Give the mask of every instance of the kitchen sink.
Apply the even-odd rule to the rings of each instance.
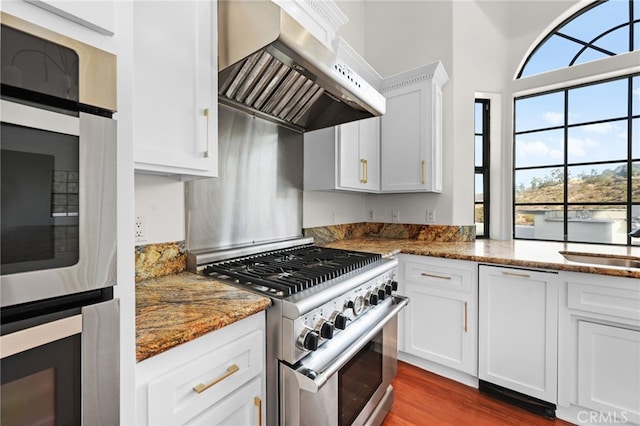
[[[574,262],[610,266],[633,268],[640,268],[640,258],[629,256],[620,256],[601,254],[575,252],[561,251],[559,252],[566,260]]]

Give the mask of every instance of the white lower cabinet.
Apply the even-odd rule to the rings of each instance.
[[[632,330],[583,321],[578,321],[578,405],[603,412],[619,411],[619,419],[625,418],[636,423],[640,421],[640,331]]]
[[[556,273],[542,272],[493,266],[479,265],[479,379],[556,405],[557,395],[558,278]]]
[[[264,409],[265,387],[264,363],[265,351],[265,324],[264,313],[259,313],[143,361],[137,367],[138,425],[260,425],[265,417]]]
[[[403,312],[404,334],[400,350],[414,357],[414,361],[423,360],[474,376],[477,374],[477,280],[476,276],[477,264],[473,262],[435,258],[411,255],[401,255],[402,293],[410,298],[411,302]],[[432,370],[428,364],[425,368]]]
[[[640,424],[640,280],[578,273],[562,272],[560,276],[561,282],[560,324],[559,347],[558,417],[579,424]]]

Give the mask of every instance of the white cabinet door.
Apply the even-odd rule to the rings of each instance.
[[[338,126],[338,158],[339,170],[337,187],[341,189],[350,189],[374,192],[378,191],[379,187],[379,118],[370,118]]]
[[[212,177],[217,175],[217,12],[216,3],[189,0],[185,1],[146,1],[134,2],[134,117],[134,158],[136,171],[178,175],[184,179],[199,177]]]
[[[598,324],[586,321],[578,321],[578,404],[583,407],[610,414],[615,413],[617,419],[625,419],[624,423],[629,422],[640,423],[640,331]]]
[[[477,372],[477,309],[477,291],[475,271],[477,267],[476,263],[442,259],[434,259],[418,256],[402,256],[402,261],[404,276],[404,291],[411,301],[404,312],[404,352],[475,376]]]
[[[360,137],[359,124],[357,121],[337,126],[336,130],[338,149],[337,151],[338,155],[337,161],[338,165],[338,176],[337,187],[356,189],[362,188],[364,173],[364,163],[362,163],[360,152]]]
[[[481,265],[479,271],[479,379],[555,404],[557,399],[557,335],[558,313],[558,285],[557,274]]]
[[[335,127],[308,132],[304,136],[304,190],[338,190],[368,192],[379,192],[379,118],[375,117],[340,125]]]
[[[382,92],[387,100],[387,111],[381,118],[380,130],[381,150],[381,192],[442,192],[442,88],[449,79],[440,62],[429,66],[384,79]]]

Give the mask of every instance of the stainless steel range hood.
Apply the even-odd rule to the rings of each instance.
[[[268,0],[252,1],[227,0],[218,2],[218,34],[219,101],[223,103],[277,123],[299,132],[309,131],[384,114],[386,103],[385,98],[353,71],[328,48],[277,5]]]

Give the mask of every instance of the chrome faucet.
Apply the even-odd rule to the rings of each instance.
[[[631,237],[636,238],[640,238],[640,227],[631,231],[628,235]]]

